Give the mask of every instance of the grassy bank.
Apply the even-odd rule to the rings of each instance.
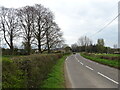
[[[64,55],[60,54],[41,54],[43,55],[35,54],[37,55],[21,56],[14,57],[12,56],[13,57],[8,57],[4,56],[2,59],[3,67],[2,79],[3,88],[38,88],[42,85],[44,80],[47,79],[48,74],[50,73],[54,65],[56,65],[58,60]]]
[[[94,55],[95,54],[91,55],[84,53],[80,53],[82,57],[83,56],[85,58],[89,59],[96,62],[106,65],[117,68],[120,68],[120,66],[118,60],[114,60],[102,59],[99,57],[94,56]]]
[[[64,70],[63,72],[64,66],[64,62],[66,58],[67,55],[64,56],[60,59],[57,61],[57,63],[53,68],[51,73],[49,74],[47,79],[45,80],[43,85],[42,88],[65,88],[65,84],[64,75]]]

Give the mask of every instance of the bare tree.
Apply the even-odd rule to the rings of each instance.
[[[60,29],[56,23],[54,23],[50,30],[51,31],[49,35],[49,40],[50,48],[57,48],[62,47],[60,46],[64,43],[64,39],[62,38],[63,34],[60,30]]]
[[[16,10],[15,9],[1,8],[0,17],[1,21],[0,26],[3,26],[0,29],[4,32],[3,35],[6,42],[9,46],[12,51],[13,49],[13,38],[19,35],[18,34],[18,33],[21,29],[21,33],[20,36],[22,36],[24,41],[22,43],[28,54],[30,54],[31,50],[31,47],[33,43],[37,45],[38,47],[39,52],[42,53],[42,51],[47,49],[49,54],[51,48],[56,48],[61,46],[64,41],[62,37],[63,34],[62,33],[59,27],[54,20],[54,16],[52,12],[47,8],[46,8],[40,4],[37,4],[33,6],[26,6],[22,8],[20,8]]]
[[[82,38],[81,36],[78,40],[78,45],[81,46],[88,46],[92,44],[92,39],[91,41],[88,37],[84,36]]]
[[[75,52],[79,51],[79,47],[78,47],[77,43],[75,43],[71,45],[71,48],[73,52]]]
[[[23,8],[18,10],[18,14],[20,23],[22,30],[23,34],[24,42],[26,46],[26,49],[28,53],[29,55],[31,51],[31,46],[32,40],[34,29],[34,21],[36,16],[34,7],[30,6],[25,6],[27,7],[23,7]]]
[[[35,26],[34,36],[37,41],[37,43],[35,43],[38,47],[39,52],[42,53],[42,47],[45,43],[45,38],[46,28],[47,22],[50,22],[46,20],[48,19],[46,19],[48,15],[48,9],[44,8],[41,4],[37,4],[33,7],[35,7],[36,11]]]
[[[78,45],[82,47],[80,48],[82,51],[86,51],[87,53],[88,49],[88,48],[91,44],[92,46],[92,40],[87,37],[88,36],[82,36],[84,37],[80,37],[78,40]]]
[[[7,9],[9,8],[0,7],[0,20],[1,28],[0,28],[3,32],[3,34],[5,41],[9,47],[12,53],[13,53],[14,45],[13,44],[14,38],[18,36],[19,34],[20,28],[19,30],[18,22],[18,18],[16,14],[16,12],[17,14],[16,9],[11,8]]]
[[[117,46],[119,45],[115,44],[113,45],[114,49],[117,49]]]
[[[48,53],[50,53],[50,49],[52,48],[56,48],[56,47],[61,45],[64,41],[62,37],[63,34],[62,33],[60,30],[60,29],[56,23],[55,22],[51,22],[48,24],[48,28],[46,30],[46,42]]]

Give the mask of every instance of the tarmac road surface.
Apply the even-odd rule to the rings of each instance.
[[[66,81],[70,81],[65,83],[70,83],[65,85],[68,85],[67,88],[118,88],[119,83],[118,80],[118,70],[114,68],[97,63],[84,58],[77,53],[78,54],[74,54],[68,57],[67,58],[65,62],[65,69],[66,75],[69,80]]]

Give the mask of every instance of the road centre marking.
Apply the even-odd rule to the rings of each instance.
[[[81,62],[80,63],[81,65],[85,65]]]
[[[118,82],[110,78],[99,72],[97,72],[98,74],[102,76],[111,81],[117,84],[120,84]]]
[[[93,70],[91,67],[87,66],[85,67],[91,70]]]
[[[82,65],[85,65],[83,63],[78,60],[76,56],[75,55],[75,59]]]

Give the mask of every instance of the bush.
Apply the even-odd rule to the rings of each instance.
[[[16,86],[16,87],[37,88],[40,87],[42,84],[44,79],[45,80],[46,79],[49,72],[52,70],[52,67],[56,64],[59,58],[61,58],[63,56],[62,54],[42,54],[42,55],[38,55],[39,54],[29,55],[29,56],[19,56],[19,57],[13,57],[12,60],[9,60],[10,62],[9,64],[5,63],[5,61],[3,59],[4,63],[3,63],[4,65],[3,66],[4,66],[4,71],[3,71],[3,82],[4,82],[4,85],[3,86],[4,88],[13,87],[14,88],[13,86],[14,84],[13,83],[12,84],[10,82],[15,82],[16,84],[18,84],[18,85],[25,85],[25,86]],[[8,78],[7,74],[9,74],[10,77],[13,77],[13,76],[16,77],[16,79],[12,79],[11,80]],[[20,80],[22,80],[23,77],[24,84],[20,84],[22,81],[20,81]],[[20,78],[20,80],[17,77],[21,76],[22,78]],[[18,71],[19,70],[20,72],[23,72],[21,74]],[[20,81],[20,83],[19,82],[15,82],[15,81]],[[13,71],[15,71],[14,73]],[[9,85],[7,85],[8,83]],[[6,73],[8,73],[6,74]],[[18,76],[18,75],[20,75]],[[17,69],[17,70],[16,70]],[[12,72],[12,73],[11,72]],[[10,73],[10,74],[9,74]]]
[[[23,75],[22,70],[21,72],[15,63],[13,63],[13,61],[7,58],[3,58],[2,62],[3,64],[2,71],[3,69],[2,76],[2,87],[5,88],[22,88],[20,87],[25,88],[26,86],[24,85],[27,85],[23,82],[25,82],[25,77],[21,75]]]

